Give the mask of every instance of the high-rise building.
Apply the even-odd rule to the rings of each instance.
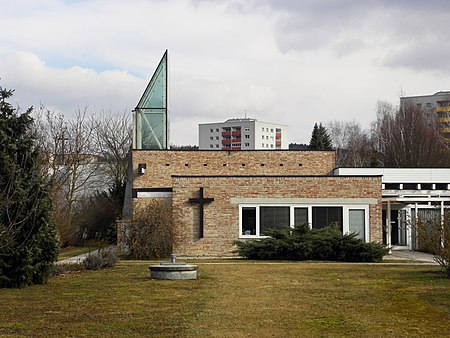
[[[450,140],[450,91],[441,91],[431,95],[400,97],[400,105],[410,104],[414,105],[422,109],[427,113],[428,117],[435,115],[440,125],[443,136]]]
[[[287,136],[288,127],[284,125],[263,122],[250,118],[233,118],[221,123],[213,123],[199,124],[199,150],[273,150],[288,149],[289,146]]]

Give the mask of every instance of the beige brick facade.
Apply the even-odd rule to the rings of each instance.
[[[162,187],[171,187],[171,175],[178,175],[329,175],[335,167],[335,151],[329,151],[180,151],[158,150],[133,150],[133,188]],[[138,174],[138,167],[141,163],[146,165],[146,172],[143,176]]]
[[[352,201],[374,199],[369,207],[370,241],[382,241],[381,208],[381,177],[313,177],[309,176],[285,177],[198,177],[176,176],[173,179],[173,207],[175,232],[174,251],[181,255],[188,256],[230,256],[235,248],[232,243],[239,239],[239,204],[232,201],[238,199],[268,199],[277,203],[292,203],[292,200],[301,201],[305,200],[309,203],[315,199],[324,203],[328,200],[335,203],[341,199],[343,204]],[[197,197],[200,186],[204,188],[205,197],[214,198],[213,202],[204,207],[204,238],[198,238],[199,210],[198,206],[188,203],[189,198]]]
[[[369,212],[369,240],[374,241],[382,241],[381,176],[334,176],[330,175],[335,164],[335,152],[287,151],[238,151],[234,152],[218,151],[133,151],[133,188],[137,191],[164,188],[172,188],[173,225],[174,229],[174,253],[183,256],[232,256],[235,248],[233,242],[239,239],[239,206],[241,202],[263,204],[312,204],[349,205],[354,204],[367,205]],[[189,203],[189,199],[198,197],[199,188],[203,188],[205,197],[214,198],[214,201],[204,207],[204,226],[203,239],[199,235],[199,206]],[[132,199],[134,209],[145,203],[146,197]],[[141,162],[146,164],[146,174],[138,175],[138,166]]]

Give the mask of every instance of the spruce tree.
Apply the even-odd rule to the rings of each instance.
[[[51,203],[48,184],[42,165],[43,158],[36,145],[36,140],[32,130],[33,119],[29,116],[33,108],[20,115],[7,100],[14,92],[0,87],[0,287],[20,287],[33,284],[40,284],[46,281],[57,255],[57,246],[55,225],[50,221]]]
[[[316,122],[315,124],[312,133],[310,141],[309,148],[311,150],[333,150],[331,139],[326,128],[320,123],[318,126]]]
[[[319,150],[333,150],[331,138],[326,128],[320,123],[318,128],[321,140],[321,149]]]
[[[319,137],[318,127],[317,123],[315,123],[312,133],[309,145],[309,149],[312,150],[319,150],[320,140],[319,141],[320,135]]]

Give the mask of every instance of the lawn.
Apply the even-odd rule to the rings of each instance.
[[[148,278],[148,262],[120,261],[116,267],[98,271],[86,271],[53,277],[48,284],[20,289],[0,289],[0,336],[127,336],[254,337],[340,337],[423,336],[442,337],[450,335],[450,280],[438,272],[440,267],[419,265],[374,265],[327,263],[254,264],[244,262],[217,264],[199,263],[199,279],[192,281],[155,281]]]

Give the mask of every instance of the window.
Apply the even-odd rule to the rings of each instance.
[[[272,147],[270,148],[273,148],[273,144],[269,145]]]
[[[219,140],[219,138],[220,137],[216,136],[216,140]]]
[[[446,183],[436,183],[436,190],[448,190],[448,186],[450,186]]]
[[[264,143],[262,143],[262,147],[264,147]]]
[[[419,108],[421,108],[422,104],[420,103],[418,103],[417,106]]]
[[[211,134],[213,131],[213,129],[210,129]]]
[[[267,229],[284,229],[306,224],[311,228],[316,229],[324,228],[330,226],[337,225],[341,232],[346,233],[356,233],[358,237],[366,241],[370,239],[369,232],[369,205],[320,205],[290,204],[278,205],[256,204],[239,205],[239,231],[240,237],[247,238],[267,236]]]
[[[294,208],[294,225],[298,226],[299,225],[308,224],[308,208]]]
[[[264,135],[262,135],[262,139],[264,140]]]
[[[242,214],[241,218],[242,222],[242,235],[256,235],[256,207],[243,207],[242,210]]]
[[[210,148],[213,148],[213,145],[211,143]]]
[[[273,129],[269,130],[271,131],[272,134],[274,130]]]
[[[210,140],[213,140],[213,137],[211,135]]]
[[[290,207],[260,207],[260,234],[265,236],[265,231],[272,229],[283,229],[290,228]]]
[[[390,190],[396,190],[400,189],[400,185],[397,183],[385,183],[385,189]]]
[[[264,127],[262,127],[262,132],[264,132]]]
[[[431,190],[433,189],[433,185],[430,183],[422,183],[421,185],[421,189],[424,190]]]
[[[244,137],[245,139],[249,139],[250,137],[250,135],[245,135]]]
[[[266,140],[270,139],[268,138],[270,137],[266,136]]]
[[[431,103],[426,103],[426,107],[429,108],[431,107]]]
[[[364,241],[365,237],[365,210],[363,209],[350,209],[349,212],[349,232],[357,234],[357,238],[363,239]]]
[[[245,143],[245,146],[248,147],[251,145],[249,143]]]
[[[219,144],[216,144],[216,148],[219,148]]]
[[[266,128],[266,132],[270,131],[268,130],[270,129]]]
[[[403,189],[406,190],[417,190],[418,185],[415,183],[404,183],[403,185]]]
[[[326,227],[331,226],[338,225],[342,232],[343,229],[342,207],[312,207],[312,227],[317,229]]]
[[[216,128],[216,132],[219,132],[219,130],[220,129]]]
[[[250,128],[246,128],[244,129],[246,132],[250,131]]]

